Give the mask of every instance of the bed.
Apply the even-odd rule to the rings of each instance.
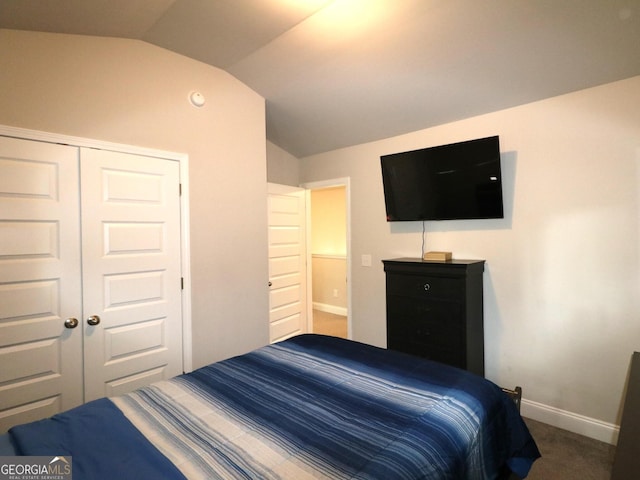
[[[520,478],[526,477],[533,462],[540,454],[514,402],[495,384],[463,370],[357,342],[307,333],[197,370],[193,372],[148,386],[123,396],[97,400],[46,419],[11,428],[3,443],[12,445],[17,455],[72,456],[73,480],[88,479],[278,479],[483,479],[506,478],[513,472]]]

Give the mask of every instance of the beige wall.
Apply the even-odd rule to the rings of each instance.
[[[426,250],[449,250],[458,258],[485,259],[485,345],[487,378],[505,386],[522,385],[527,402],[525,413],[589,434],[615,435],[630,355],[640,348],[640,252],[639,168],[640,162],[640,77],[379,141],[301,159],[301,182],[313,182],[349,176],[351,184],[352,322],[354,340],[385,346],[385,282],[381,259],[405,256],[420,257],[422,238],[422,222],[386,223],[379,155],[498,134],[501,142],[506,218],[497,220],[426,222]],[[373,255],[373,267],[360,266],[363,253]]]
[[[346,257],[342,257],[319,255],[312,255],[312,294],[313,308],[331,313],[343,315],[347,315],[347,282]]]
[[[267,161],[267,182],[291,186],[300,186],[299,175],[299,159],[295,157],[271,142],[267,141],[266,155]]]
[[[334,187],[311,190],[310,194],[311,212],[311,254],[346,256],[346,190],[344,186]]]
[[[140,41],[122,39],[0,30],[0,124],[189,154],[193,336],[194,368],[268,343],[268,295],[267,291],[265,115],[263,98],[223,71]],[[199,109],[189,104],[187,97],[192,90],[200,90],[208,103]]]
[[[346,243],[346,188],[341,186],[310,190],[311,229],[312,279],[312,297],[314,308],[333,313],[347,315],[347,278],[346,259],[347,250]]]

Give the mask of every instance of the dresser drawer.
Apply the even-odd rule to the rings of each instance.
[[[423,316],[407,315],[402,313],[412,309],[400,304],[394,307],[393,303],[389,311],[389,317],[387,323],[388,338],[397,339],[421,344],[453,349],[462,349],[464,345],[465,331],[463,323],[450,318],[441,312],[430,316]]]
[[[465,304],[458,301],[414,299],[407,299],[406,297],[395,295],[389,295],[387,298],[387,319],[388,323],[393,323],[411,321],[425,321],[440,322],[447,325],[463,326],[465,322]]]
[[[446,299],[460,301],[464,300],[465,284],[464,279],[448,277],[417,275],[407,275],[387,273],[387,294],[423,299]]]
[[[388,345],[388,349],[398,351],[445,364],[463,369],[467,369],[467,360],[465,350],[453,350],[436,346],[426,346],[422,344],[409,341],[397,341]]]

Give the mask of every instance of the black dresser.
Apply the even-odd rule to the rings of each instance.
[[[432,262],[409,258],[383,260],[386,279],[387,338],[387,348],[419,356],[465,369],[484,377],[483,287],[484,260],[454,260],[443,262]]]
[[[640,470],[640,460],[638,444],[638,440],[640,437],[640,352],[634,352],[631,358],[631,365],[627,380],[627,392],[625,397],[618,440],[612,472],[611,480],[624,480],[635,478]]]

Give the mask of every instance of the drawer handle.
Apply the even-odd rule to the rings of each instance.
[[[425,291],[429,291],[430,289],[430,285],[429,283],[425,283],[423,287]]]

